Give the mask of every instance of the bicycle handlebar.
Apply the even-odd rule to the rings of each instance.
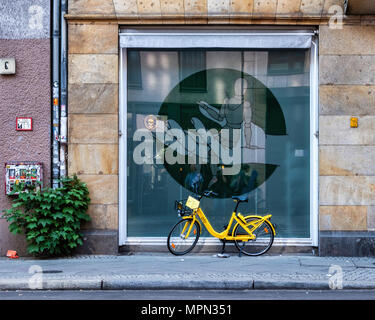
[[[212,196],[210,195],[218,196],[218,193],[216,193],[211,190],[205,190],[201,196],[200,197],[201,200],[203,197],[203,196],[208,197]]]

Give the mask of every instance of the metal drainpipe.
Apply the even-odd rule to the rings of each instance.
[[[60,112],[61,110],[60,119],[60,178],[65,177],[67,173],[66,166],[67,137],[67,59],[66,22],[64,16],[67,11],[67,0],[61,0],[61,14],[60,18],[61,24],[61,56],[60,54],[61,64],[60,82],[61,88],[61,104]]]
[[[52,96],[53,100],[52,113],[52,188],[58,188],[59,186],[59,118],[59,108],[60,92],[59,77],[60,79],[59,71],[59,67],[60,61],[59,57],[60,51],[60,0],[53,0],[52,5],[53,5],[52,28],[53,28],[52,33]]]

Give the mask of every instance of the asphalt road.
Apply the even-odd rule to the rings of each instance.
[[[300,290],[222,290],[224,291],[210,290],[205,291],[199,290],[157,290],[153,291],[147,290],[100,290],[96,291],[62,290],[56,291],[0,291],[0,301],[9,300],[166,300],[170,301],[193,300],[257,300],[306,300],[375,300],[375,290],[312,290],[310,291]]]

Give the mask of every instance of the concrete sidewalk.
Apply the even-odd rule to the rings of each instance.
[[[6,258],[0,258],[0,290],[26,290],[33,289],[54,290],[58,289],[75,290],[98,290],[165,289],[236,289],[240,290],[257,289],[303,289],[307,290],[320,289],[375,289],[375,258],[327,257],[318,257],[310,255],[266,255],[258,257],[240,256],[233,254],[228,258],[219,258],[215,255],[210,254],[202,255],[191,254],[181,257],[177,257],[170,254],[158,254],[144,253],[142,254],[111,256],[77,256],[69,258],[49,259],[43,259],[21,258],[13,260]]]

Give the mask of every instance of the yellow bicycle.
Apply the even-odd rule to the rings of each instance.
[[[203,196],[208,197],[216,194],[211,191],[206,191],[197,199],[190,196],[185,204],[181,201],[176,201],[176,208],[182,219],[173,227],[168,236],[167,243],[169,251],[175,255],[183,255],[188,253],[196,246],[202,230],[201,222],[196,218],[198,217],[211,235],[223,241],[222,254],[224,251],[226,241],[234,241],[235,245],[240,252],[246,255],[253,256],[257,256],[266,253],[271,247],[276,234],[275,229],[270,221],[271,215],[262,216],[254,215],[243,216],[241,213],[236,213],[240,203],[249,201],[243,196],[237,196],[231,197],[236,201],[236,205],[228,224],[223,232],[218,232],[214,229],[205,215],[199,205]],[[231,231],[231,226],[235,223]]]

